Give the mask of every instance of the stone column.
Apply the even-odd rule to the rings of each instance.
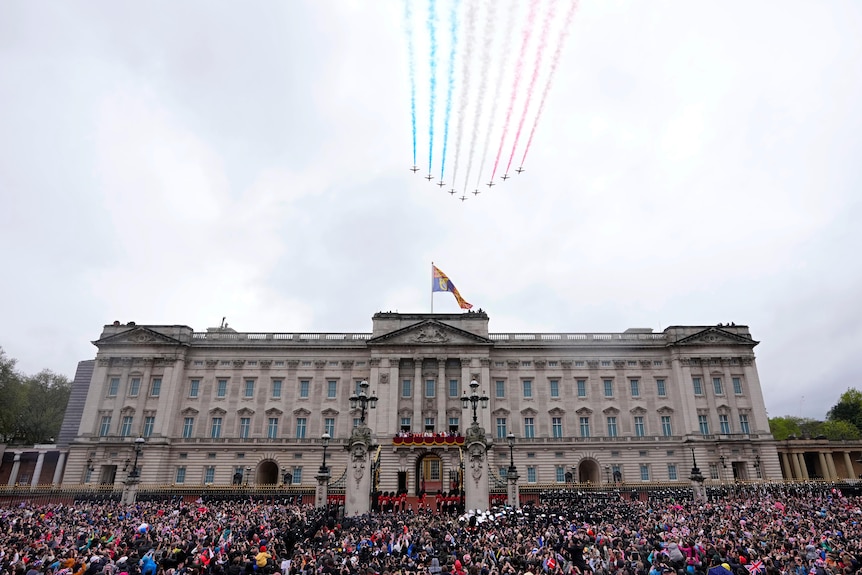
[[[507,472],[508,496],[507,504],[511,507],[516,508],[520,508],[519,499],[519,487],[518,482],[519,476],[516,468],[510,467]]]
[[[437,397],[435,398],[437,407],[436,424],[436,431],[440,432],[448,430],[448,422],[446,418],[446,406],[448,395],[448,383],[446,375],[446,358],[438,358]]]
[[[13,464],[7,485],[13,486],[16,484],[19,470],[20,469],[21,451],[15,451],[14,454]]]
[[[790,452],[789,456],[791,460],[794,472],[793,477],[794,479],[801,480],[804,478],[801,469],[799,461],[798,454],[794,452]]]
[[[789,460],[787,453],[780,453],[779,455],[784,478],[789,480],[793,478],[793,475]]]
[[[321,508],[326,506],[328,501],[328,485],[330,478],[330,474],[328,468],[326,469],[321,468],[316,476],[317,481],[317,485],[315,493],[315,508]]]
[[[370,498],[372,466],[371,455],[372,441],[370,428],[361,425],[353,430],[347,446],[349,451],[345,491],[345,516],[356,516],[370,513]]]
[[[824,480],[830,480],[830,474],[829,470],[827,466],[826,459],[823,451],[821,449],[818,453],[818,457],[820,468],[821,475]]]
[[[422,419],[422,412],[421,408],[422,402],[422,371],[423,357],[416,357],[414,360],[414,376],[412,394],[412,403],[413,409],[412,422],[412,430],[416,433],[421,433],[424,429],[424,422]]]
[[[58,485],[61,483],[67,452],[62,450],[59,455],[52,480],[52,485]]]
[[[833,455],[831,451],[827,451],[825,454],[826,463],[829,474],[829,479],[833,481],[838,480],[838,475],[835,466]]]
[[[44,464],[45,454],[44,450],[38,452],[37,460],[31,481],[31,487],[36,487],[39,483],[41,472]]]
[[[849,479],[855,479],[855,472],[849,451],[844,451],[843,453],[844,461],[846,469],[847,477]]]
[[[801,478],[805,480],[809,480],[810,478],[807,467],[803,451],[803,453],[796,453],[796,456],[799,462],[800,468],[802,473]]]
[[[474,424],[467,431],[465,439],[466,454],[464,486],[465,492],[465,509],[471,509],[483,511],[489,508],[489,497],[488,444],[485,431],[481,426]]]
[[[130,474],[123,483],[123,488],[121,498],[121,503],[128,505],[133,505],[136,501],[136,497],[140,480],[138,477],[132,477]]]

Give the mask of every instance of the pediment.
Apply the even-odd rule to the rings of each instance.
[[[237,411],[237,414],[241,416],[249,416],[254,415],[255,411],[249,408],[245,407],[243,407]]]
[[[185,416],[194,416],[198,414],[200,412],[196,409],[191,407],[187,407],[179,412]]]
[[[537,410],[536,410],[532,408],[526,408],[520,411],[520,413],[524,416],[535,416],[538,414]]]
[[[547,411],[552,416],[562,416],[565,414],[565,410],[561,408],[557,407],[555,407]]]
[[[611,406],[602,410],[603,414],[612,416],[620,414],[620,410],[615,407]]]
[[[180,341],[143,326],[136,326],[126,331],[109,336],[92,342],[95,346],[100,347],[110,345],[185,345]]]
[[[283,414],[282,410],[275,407],[271,407],[264,412],[266,415],[270,417],[275,416],[279,416]]]
[[[582,407],[577,410],[574,412],[581,416],[588,416],[592,414],[593,412],[590,408],[586,407]]]
[[[747,337],[741,336],[721,328],[717,327],[710,327],[701,331],[671,343],[670,346],[689,346],[720,345],[744,345],[750,347],[756,346],[759,342]]]
[[[494,344],[491,340],[461,329],[448,325],[436,320],[429,319],[368,340],[366,345],[485,345],[489,346]]]

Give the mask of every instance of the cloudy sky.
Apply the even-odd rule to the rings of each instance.
[[[524,173],[462,203],[413,172],[407,30],[413,29],[421,156],[428,153],[428,30],[406,24],[401,1],[105,1],[38,3],[0,0],[0,236],[4,262],[0,293],[0,345],[27,373],[49,368],[72,376],[77,360],[93,357],[101,326],[114,320],[189,325],[201,331],[225,317],[239,331],[370,331],[370,316],[377,311],[429,312],[431,260],[449,275],[467,300],[489,312],[492,331],[614,332],[628,328],[730,322],[751,326],[769,414],[821,417],[848,386],[862,387],[859,351],[862,347],[862,203],[862,3],[848,2],[630,2],[583,0],[575,15]],[[512,48],[491,49],[491,65],[513,73],[530,3],[517,1]],[[491,115],[493,75],[482,101],[467,108]],[[437,294],[434,311],[458,311],[453,297]],[[445,0],[440,0],[440,54],[446,58]],[[500,23],[512,8],[508,0],[497,7]],[[446,98],[442,75],[437,100]]]

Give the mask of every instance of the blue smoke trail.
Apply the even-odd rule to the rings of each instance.
[[[416,90],[415,67],[413,37],[411,0],[404,0],[405,14],[405,24],[407,36],[409,67],[410,93],[411,101],[412,148],[413,152],[413,165],[416,166],[417,152],[417,135],[416,112]]]
[[[455,57],[457,44],[458,18],[457,10],[459,5],[459,1],[455,0],[452,4],[450,19],[451,18],[450,30],[451,44],[449,56],[447,86],[447,97],[444,124],[444,138],[441,165],[441,173],[440,180],[442,183],[444,174],[448,140],[448,136],[450,121],[455,78]]]
[[[430,41],[430,90],[429,133],[429,174],[431,173],[433,157],[434,131],[434,121],[436,102],[436,79],[437,57],[436,18],[436,0],[429,0],[428,7],[428,15],[427,26],[429,31]]]

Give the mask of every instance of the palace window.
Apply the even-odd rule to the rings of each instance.
[[[535,438],[535,432],[534,417],[524,417],[524,434],[525,438],[529,438],[530,439]]]
[[[118,394],[120,379],[119,377],[112,377],[110,380],[108,395],[110,397],[114,397]]]
[[[193,437],[194,419],[193,417],[185,417],[183,425],[182,437],[187,439]]]
[[[587,395],[586,380],[580,379],[576,381],[577,389],[577,396],[580,398],[585,398]]]

